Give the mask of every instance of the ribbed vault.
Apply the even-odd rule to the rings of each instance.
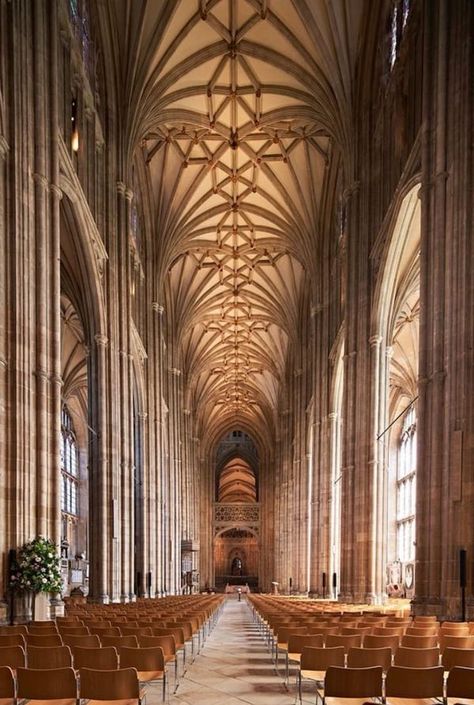
[[[302,293],[316,285],[322,209],[332,153],[346,143],[350,100],[349,89],[357,34],[348,36],[347,27],[358,28],[361,3],[341,1],[337,13],[329,0],[307,3],[303,0],[176,0],[172,2],[115,2],[115,23],[118,39],[120,72],[128,91],[124,99],[124,116],[132,150],[139,144],[139,156],[147,166],[156,237],[155,261],[157,281],[164,282],[162,296],[188,389],[188,406],[197,410],[201,428],[214,435],[238,422],[271,435],[288,348],[295,339]]]

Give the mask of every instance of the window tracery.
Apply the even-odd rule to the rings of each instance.
[[[389,58],[388,56],[390,70],[392,70],[399,55],[400,47],[410,14],[411,5],[410,0],[395,0],[392,5],[388,23],[389,27],[390,42],[389,47]]]
[[[398,459],[397,480],[397,549],[398,559],[403,562],[414,559],[415,533],[416,472],[416,411],[412,405],[404,417],[400,439]]]
[[[62,408],[61,423],[61,508],[63,515],[65,514],[77,517],[79,513],[78,499],[79,493],[79,477],[78,448],[75,434],[72,419],[66,406]]]

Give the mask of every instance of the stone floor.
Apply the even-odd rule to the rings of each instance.
[[[284,685],[282,677],[277,676],[265,643],[261,637],[257,627],[253,622],[251,610],[244,599],[239,603],[236,597],[228,597],[219,620],[194,663],[190,665],[175,694],[170,696],[170,705],[274,705],[293,705],[295,700],[295,690],[294,679],[289,691]],[[161,705],[161,688],[157,686],[148,688],[146,705]]]

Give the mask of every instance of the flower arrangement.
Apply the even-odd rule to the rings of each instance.
[[[13,567],[10,578],[10,586],[13,590],[31,592],[35,594],[42,592],[53,593],[60,593],[62,584],[60,569],[60,561],[55,544],[50,540],[39,535],[31,541],[24,544],[18,551],[16,563]]]

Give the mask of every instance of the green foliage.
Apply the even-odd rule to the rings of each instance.
[[[47,538],[39,536],[26,544],[18,551],[17,560],[10,577],[10,587],[15,590],[37,593],[43,592],[56,594],[61,592],[62,584],[60,570],[60,561],[55,544]]]

